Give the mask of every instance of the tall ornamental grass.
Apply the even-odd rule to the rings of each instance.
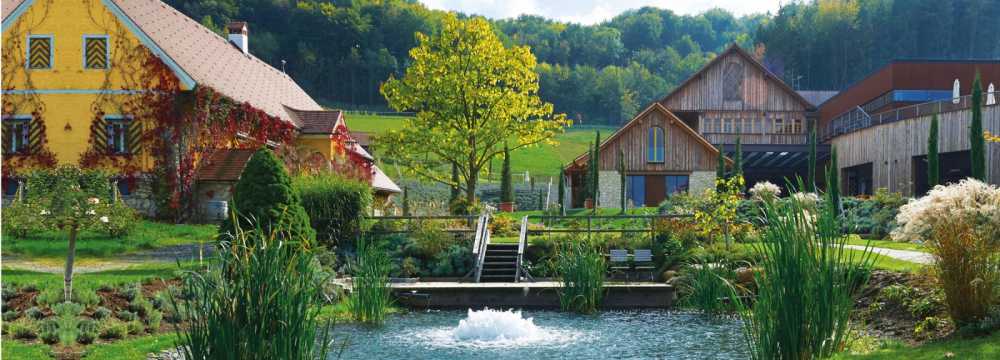
[[[386,316],[391,306],[391,293],[388,284],[391,265],[387,252],[380,248],[374,240],[362,240],[357,241],[357,259],[354,269],[353,286],[348,305],[354,319],[360,322],[377,325],[383,323]]]
[[[188,298],[183,307],[171,297],[172,308],[188,320],[188,327],[178,327],[177,332],[185,359],[307,359],[326,358],[329,323],[320,324],[317,318],[322,303],[319,285],[322,281],[313,265],[313,254],[298,242],[288,240],[292,238],[280,228],[244,230],[237,225],[234,233],[222,243],[217,259],[205,273],[190,272],[183,279]]]
[[[598,247],[586,241],[580,240],[570,241],[561,248],[556,257],[556,269],[561,285],[559,292],[561,308],[565,311],[571,311],[586,314],[594,313],[600,305],[604,296],[604,284],[606,268],[605,258]]]
[[[715,315],[729,313],[736,310],[736,300],[740,295],[739,286],[730,280],[735,278],[735,272],[719,264],[703,263],[701,264],[693,264],[688,268],[685,278],[680,287],[684,295],[681,301],[682,305],[707,314]]]
[[[1000,306],[1000,188],[972,179],[967,179],[955,184],[935,187],[927,195],[900,208],[897,221],[901,225],[891,234],[896,241],[923,242],[935,257],[935,272],[944,291],[949,313],[955,323],[960,326],[972,324],[987,318],[991,307]]]
[[[843,349],[848,336],[850,314],[853,308],[856,292],[866,281],[874,260],[869,248],[859,254],[844,249],[846,238],[840,234],[832,203],[828,199],[815,215],[803,201],[767,202],[763,203],[766,225],[761,244],[756,249],[762,260],[757,264],[762,270],[754,276],[759,289],[754,302],[740,312],[744,322],[744,333],[753,359],[810,359],[827,357]]]

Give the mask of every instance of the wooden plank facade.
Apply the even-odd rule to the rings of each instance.
[[[744,144],[805,144],[810,112],[813,106],[783,82],[772,74],[750,55],[734,44],[659,102],[683,118],[712,144],[733,144],[738,134]]]
[[[927,176],[916,169],[920,159],[914,157],[927,156],[927,141],[931,116],[925,116],[871,127],[835,137],[830,141],[836,148],[845,193],[850,193],[849,174],[853,169],[863,169],[866,173],[870,171],[870,180],[866,179],[872,189],[885,188],[892,192],[899,192],[909,196],[915,196],[916,188],[915,179]],[[971,111],[967,109],[939,114],[939,153],[944,154],[970,150],[969,125],[971,119]],[[990,183],[996,184],[1000,183],[1000,144],[986,143],[987,177]],[[996,133],[1000,132],[1000,105],[984,106],[983,113],[984,129]],[[942,168],[952,165],[942,161]]]

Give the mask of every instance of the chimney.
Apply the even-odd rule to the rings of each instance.
[[[249,54],[248,45],[248,30],[247,23],[243,21],[233,21],[227,26],[228,34],[228,40],[238,48],[245,54]]]

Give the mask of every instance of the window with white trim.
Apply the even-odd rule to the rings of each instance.
[[[107,143],[109,152],[113,154],[129,154],[132,150],[130,147],[129,129],[132,124],[132,119],[125,117],[107,117],[106,121]]]
[[[30,117],[20,116],[5,116],[3,119],[3,154],[20,154],[27,153],[30,148]]]

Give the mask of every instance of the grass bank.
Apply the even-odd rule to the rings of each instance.
[[[186,244],[211,243],[218,232],[216,225],[171,224],[142,220],[130,234],[119,238],[110,237],[104,233],[92,231],[84,231],[79,234],[77,243],[76,256],[81,259],[110,257],[139,251]],[[59,231],[42,231],[23,238],[4,235],[2,245],[5,254],[22,256],[34,259],[45,258],[65,258],[68,247],[67,233]]]
[[[996,332],[989,336],[968,339],[960,338],[949,338],[913,347],[904,346],[899,343],[893,343],[885,348],[876,350],[870,353],[861,355],[853,354],[839,354],[832,359],[843,360],[847,359],[856,360],[894,360],[898,359],[917,360],[960,359],[1000,359],[1000,332]]]

